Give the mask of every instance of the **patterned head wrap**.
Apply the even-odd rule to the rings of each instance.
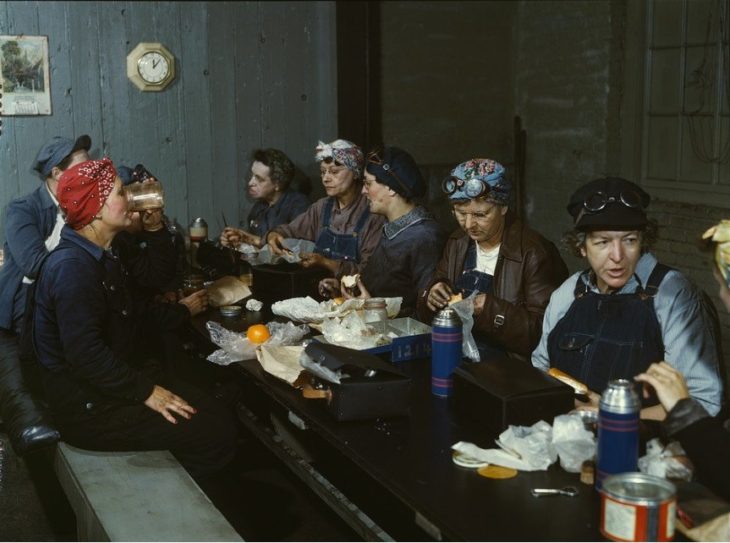
[[[326,159],[331,159],[336,161],[353,171],[357,179],[361,179],[364,166],[364,154],[360,147],[350,141],[341,139],[338,139],[328,144],[319,141],[315,151],[315,158],[319,163]]]
[[[511,189],[511,183],[506,177],[506,170],[501,164],[491,159],[475,158],[462,163],[455,167],[450,174],[450,179],[456,182],[454,186],[455,190],[447,196],[452,200],[468,200],[474,198],[465,192],[467,182],[474,179],[482,181],[484,191],[481,195],[494,204],[505,206],[509,204]],[[449,179],[447,179],[443,185],[447,186]]]
[[[66,170],[60,178],[57,191],[59,204],[65,215],[65,222],[75,230],[79,230],[92,222],[113,190],[117,174],[116,170],[111,160],[105,157],[101,160],[89,160]]]

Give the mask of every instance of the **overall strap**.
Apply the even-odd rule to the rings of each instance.
[[[574,297],[579,298],[585,295],[589,291],[589,287],[587,283],[583,279],[589,275],[591,271],[591,268],[585,270],[578,276],[574,290]]]
[[[646,296],[651,297],[656,296],[660,285],[667,273],[674,269],[661,263],[657,263],[649,277],[644,292]]]
[[[321,228],[324,229],[328,228],[330,224],[333,207],[335,198],[329,197],[325,203],[324,208]]]

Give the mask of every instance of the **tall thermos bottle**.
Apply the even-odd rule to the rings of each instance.
[[[597,462],[596,487],[600,490],[603,478],[614,474],[637,471],[639,446],[639,417],[641,404],[633,382],[625,379],[611,380],[602,396],[599,404],[598,427]]]
[[[437,313],[432,324],[432,393],[437,396],[448,397],[453,389],[452,373],[462,360],[462,322],[456,312],[451,308],[446,307]]]

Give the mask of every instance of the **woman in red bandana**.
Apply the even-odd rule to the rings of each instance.
[[[137,314],[125,284],[125,274],[117,258],[110,249],[113,237],[131,224],[124,188],[111,161],[106,159],[84,162],[66,171],[59,181],[58,198],[66,220],[60,243],[44,264],[37,284],[35,313],[33,319],[33,341],[40,367],[46,396],[63,439],[76,446],[96,450],[122,450],[169,449],[194,476],[205,476],[223,468],[234,457],[236,429],[229,413],[197,389],[159,375],[149,375],[138,367],[145,356],[143,331],[145,315]]]

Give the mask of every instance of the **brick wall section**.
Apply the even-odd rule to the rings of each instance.
[[[718,296],[718,286],[712,272],[714,257],[713,252],[706,252],[701,249],[700,239],[705,230],[721,220],[730,218],[730,209],[700,205],[696,205],[657,199],[652,202],[649,209],[651,215],[659,224],[659,240],[653,252],[661,262],[678,269],[684,273],[710,296],[717,309],[720,318],[723,343],[723,351],[726,368],[730,373],[730,314],[724,307]]]

